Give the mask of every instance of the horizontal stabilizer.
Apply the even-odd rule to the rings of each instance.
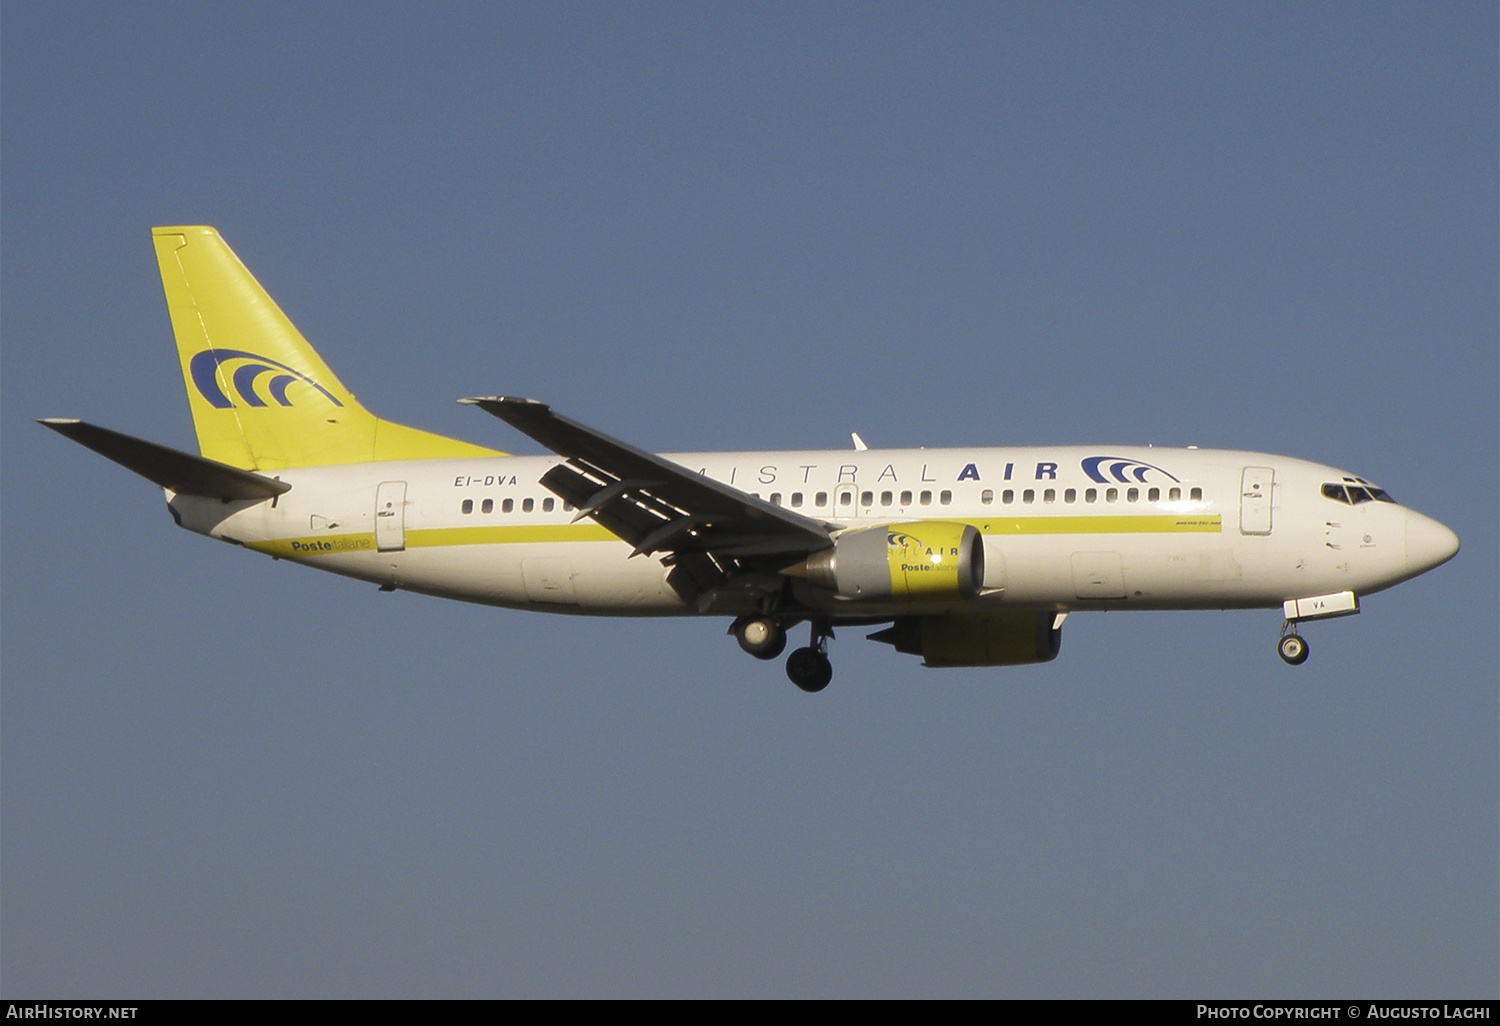
[[[38,422],[119,464],[160,486],[178,493],[227,500],[264,499],[289,491],[289,484],[75,419],[63,418],[45,418]]]

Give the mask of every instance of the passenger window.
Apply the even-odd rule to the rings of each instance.
[[[1096,489],[1090,488],[1085,491],[1085,501],[1088,503],[1093,503],[1097,501],[1098,494]]]
[[[514,500],[510,498],[507,498],[502,501],[502,513],[511,513],[514,508]]]
[[[948,490],[945,490],[940,493],[940,503],[943,505],[949,505],[952,501],[952,492]]]
[[[1181,501],[1181,491],[1180,487],[1172,487],[1169,492],[1169,500],[1174,502]]]
[[[892,505],[894,498],[893,493],[889,491],[885,491],[881,493],[880,504],[883,506],[888,506]]]
[[[800,508],[803,504],[803,494],[799,492],[795,493],[792,493],[790,505],[794,508]]]
[[[913,498],[913,492],[909,491],[902,491],[900,502],[902,506],[908,506],[912,504]]]
[[[1157,487],[1152,487],[1148,493],[1148,501],[1153,502],[1158,502],[1160,498],[1160,489]]]
[[[782,497],[781,493],[771,493],[769,497],[769,502],[773,505],[780,506],[781,504]]]
[[[1077,494],[1076,489],[1070,488],[1065,490],[1064,495],[1064,499],[1065,503],[1071,504],[1076,502]]]
[[[1002,502],[1008,505],[1014,503],[1015,495],[1014,490],[1010,489],[1005,489],[1002,494]]]
[[[530,498],[524,498],[522,504],[522,511],[526,513],[532,512],[534,509],[534,499]]]
[[[1191,489],[1190,495],[1191,501],[1201,501],[1203,497],[1203,491],[1201,487],[1195,487]]]
[[[572,512],[574,509],[573,505],[570,502],[564,501],[563,506],[563,510],[566,512]]]
[[[815,505],[819,507],[827,506],[828,496],[826,492],[818,492],[815,496]]]
[[[545,512],[553,512],[555,505],[555,501],[552,497],[543,498],[542,509]]]
[[[1056,497],[1056,493],[1055,489],[1046,489],[1043,494],[1043,502],[1050,504],[1055,502]]]
[[[462,501],[461,508],[461,512],[464,514],[471,514],[473,511],[474,504],[472,499],[466,499]]]
[[[850,506],[853,502],[853,492],[842,492],[839,497],[839,504],[843,506]]]
[[[1127,502],[1136,502],[1139,498],[1139,489],[1134,487],[1128,489],[1127,494]]]
[[[994,499],[994,492],[990,489],[984,489],[981,494],[981,502],[985,505],[989,505],[993,503]]]
[[[924,506],[932,504],[932,492],[924,490],[920,494],[920,504]]]
[[[861,505],[865,507],[869,507],[873,505],[874,499],[874,494],[870,491],[865,491],[861,493]]]
[[[1118,499],[1118,489],[1111,487],[1106,492],[1105,498],[1107,502],[1112,503],[1116,502]]]
[[[1035,500],[1035,492],[1031,489],[1026,489],[1022,495],[1022,502],[1025,504],[1032,504]]]
[[[494,502],[492,498],[487,498],[482,501],[481,508],[481,512],[485,514],[489,514],[493,512],[494,506]]]

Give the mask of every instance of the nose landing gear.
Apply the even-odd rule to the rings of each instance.
[[[1297,627],[1295,622],[1288,621],[1283,624],[1282,634],[1278,642],[1278,652],[1283,661],[1292,666],[1300,665],[1308,659],[1310,652],[1308,642],[1296,633]]]
[[[1302,622],[1354,615],[1360,612],[1359,598],[1352,590],[1283,601],[1284,621],[1278,643],[1278,651],[1281,658],[1290,665],[1300,665],[1307,660],[1309,653],[1308,643],[1298,635],[1298,625]]]

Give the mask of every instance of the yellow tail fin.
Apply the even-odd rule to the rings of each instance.
[[[304,466],[395,460],[504,455],[488,448],[380,420],[358,403],[215,231],[205,226],[153,228],[154,242],[201,455],[232,466],[262,471]]]

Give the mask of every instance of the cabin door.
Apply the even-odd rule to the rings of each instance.
[[[1272,496],[1274,469],[1267,467],[1247,467],[1243,469],[1240,507],[1241,533],[1247,535],[1270,535],[1272,528]]]
[[[379,483],[377,490],[375,522],[375,538],[378,551],[400,551],[404,549],[404,511],[407,482],[395,481]]]

